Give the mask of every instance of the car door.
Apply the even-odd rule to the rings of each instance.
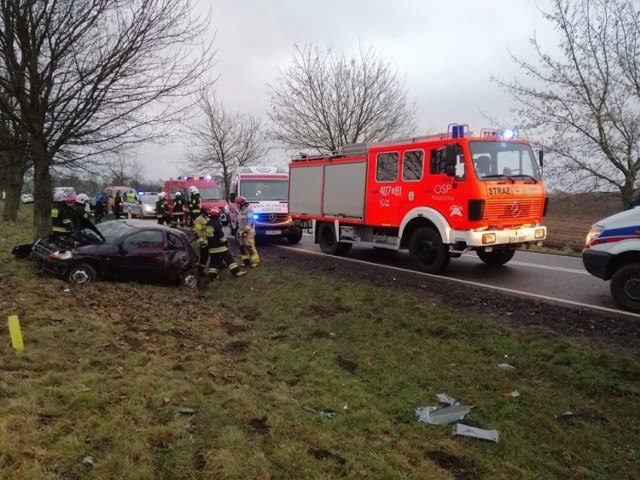
[[[159,229],[139,230],[123,238],[116,243],[114,255],[112,261],[114,277],[123,280],[134,280],[146,282],[165,279],[170,275],[169,254],[166,244],[165,232]]]

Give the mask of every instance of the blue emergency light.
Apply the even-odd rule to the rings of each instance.
[[[254,220],[258,220],[259,219],[259,215],[257,214],[253,214],[253,216],[252,216]]]

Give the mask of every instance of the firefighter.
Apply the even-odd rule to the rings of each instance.
[[[189,189],[190,196],[188,206],[191,222],[194,223],[196,218],[200,215],[201,211],[202,204],[200,196],[199,191],[196,186],[190,186]]]
[[[238,228],[237,235],[240,245],[240,250],[242,262],[244,266],[249,266],[253,268],[258,267],[260,260],[255,244],[255,222],[253,216],[253,211],[246,199],[241,196],[237,196],[234,201],[238,207]]]
[[[83,218],[88,219],[90,211],[89,199],[88,195],[83,193],[79,193],[76,197],[73,207],[74,211],[75,211]]]
[[[202,208],[199,216],[193,221],[193,228],[195,232],[199,248],[198,274],[203,277],[207,276],[206,270],[209,257],[209,249],[206,228],[208,221],[208,211],[206,208]]]
[[[184,208],[183,208],[185,204],[180,191],[175,192],[175,197],[173,205],[172,218],[172,226],[174,227],[178,226],[184,227]]]
[[[206,225],[206,235],[208,244],[209,260],[209,279],[214,280],[219,279],[218,272],[219,269],[228,267],[232,275],[236,277],[240,277],[246,275],[246,271],[240,269],[238,265],[229,251],[228,241],[224,232],[222,224],[219,219],[220,213],[218,207],[212,207],[209,211],[209,219]]]
[[[54,193],[54,204],[51,210],[52,230],[52,235],[59,237],[71,237],[73,232],[73,224],[71,219],[66,210],[67,206],[65,200],[66,195],[61,191]]]
[[[162,224],[171,225],[171,217],[169,211],[169,206],[167,201],[165,192],[160,192],[158,195],[158,199],[155,206],[157,220],[159,225],[164,225]]]

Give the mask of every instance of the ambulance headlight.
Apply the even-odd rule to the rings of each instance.
[[[596,239],[601,235],[605,228],[603,226],[599,225],[593,225],[587,234],[585,241],[585,245],[589,245]]]

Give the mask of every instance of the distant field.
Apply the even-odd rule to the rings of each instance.
[[[590,193],[568,195],[564,194],[550,195],[547,215],[544,219],[544,225],[548,227],[548,236],[545,246],[576,251],[581,251],[586,234],[593,223],[605,217],[621,211],[621,202],[619,196],[609,193],[594,192]]]

